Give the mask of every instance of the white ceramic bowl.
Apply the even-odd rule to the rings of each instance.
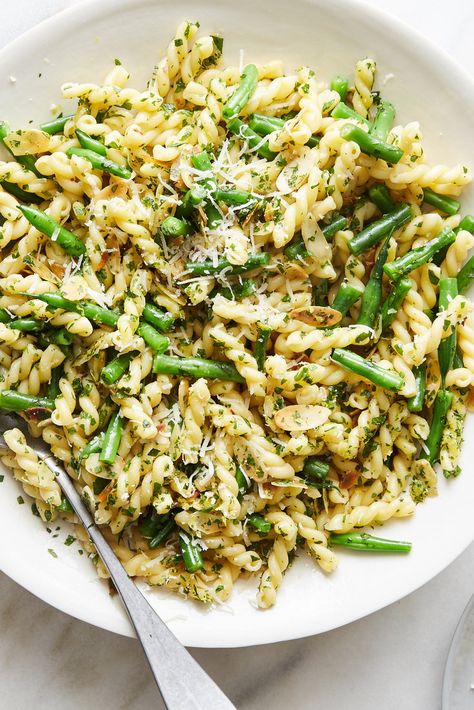
[[[369,55],[376,58],[384,96],[397,105],[397,121],[420,120],[428,161],[450,164],[472,160],[474,100],[473,82],[447,55],[396,20],[356,0],[238,0],[177,0],[173,3],[156,0],[105,0],[84,3],[56,16],[18,39],[0,53],[2,72],[0,87],[2,117],[19,126],[48,119],[51,104],[60,102],[59,86],[66,81],[100,81],[117,56],[132,73],[131,85],[142,87],[180,20],[198,19],[204,33],[223,33],[226,61],[237,64],[241,47],[247,62],[282,58],[290,70],[305,62],[323,77],[352,73],[356,59]],[[462,461],[464,472],[456,481],[440,481],[439,498],[427,500],[410,520],[390,523],[382,529],[384,535],[413,541],[413,552],[407,556],[373,556],[341,551],[338,571],[325,576],[303,553],[285,576],[275,608],[259,612],[253,604],[256,582],[238,584],[230,602],[218,609],[207,609],[158,589],[144,592],[178,637],[187,645],[209,647],[243,646],[296,638],[329,630],[355,620],[407,595],[445,568],[474,538],[474,479],[468,465],[474,454],[473,420],[468,419]],[[76,617],[121,634],[133,634],[119,602],[109,596],[107,584],[99,581],[90,562],[78,553],[78,545],[65,546],[66,526],[48,533],[39,519],[31,515],[29,503],[17,505],[20,489],[7,473],[0,489],[0,568],[17,582],[52,605]],[[465,210],[474,211],[473,190],[465,192]]]

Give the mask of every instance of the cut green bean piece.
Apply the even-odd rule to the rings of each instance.
[[[81,129],[76,129],[76,135],[83,149],[90,150],[104,157],[108,154],[104,144],[98,140],[93,138],[86,133],[80,130]]]
[[[414,366],[413,373],[416,385],[416,393],[407,400],[407,405],[410,412],[418,412],[423,411],[426,387],[426,363],[422,363],[422,365]]]
[[[122,437],[124,423],[124,419],[120,416],[118,412],[115,412],[110,419],[104,438],[101,451],[99,455],[99,460],[104,463],[110,465],[114,463]]]
[[[403,150],[397,147],[384,142],[374,135],[357,126],[346,124],[341,129],[340,134],[343,139],[356,142],[359,146],[362,152],[368,155],[372,155],[377,158],[385,161],[390,164],[397,164],[403,155]]]
[[[162,353],[167,350],[170,345],[170,339],[160,333],[149,323],[143,321],[138,325],[137,334],[142,337],[146,344],[157,353]]]
[[[186,219],[191,217],[193,210],[203,202],[206,196],[206,191],[202,185],[198,184],[191,187],[185,194],[180,205],[177,208],[175,216],[181,219]]]
[[[260,371],[264,372],[264,365],[266,357],[266,351],[268,343],[272,330],[271,328],[260,323],[257,326],[258,333],[254,348],[254,356],[257,363],[257,366]]]
[[[316,457],[310,457],[305,460],[302,472],[304,478],[314,479],[320,481],[325,480],[329,474],[330,468],[328,463]]]
[[[196,276],[209,275],[213,275],[218,274],[225,270],[227,275],[236,275],[248,272],[258,268],[269,264],[270,260],[270,254],[266,252],[260,252],[260,253],[250,256],[245,264],[241,265],[236,265],[232,264],[226,259],[218,259],[217,264],[210,260],[201,262],[187,262],[186,267],[186,271]]]
[[[223,115],[225,119],[229,120],[239,115],[250,99],[256,89],[258,81],[258,70],[255,65],[249,64],[244,68],[241,76],[239,85],[227,101],[223,108]]]
[[[131,179],[132,173],[128,167],[119,165],[92,150],[72,147],[67,150],[66,154],[70,157],[74,155],[84,158],[92,165],[92,168],[100,170],[121,178],[127,180]]]
[[[249,192],[232,189],[218,189],[215,190],[214,196],[216,200],[232,206],[235,205],[241,205],[256,202],[257,198]]]
[[[165,333],[170,330],[174,322],[174,317],[171,313],[163,311],[154,304],[152,303],[146,303],[142,313],[142,318],[156,328],[159,332]]]
[[[155,356],[153,369],[154,373],[163,374],[168,374],[180,376],[187,376],[195,378],[202,378],[238,382],[244,382],[244,378],[239,373],[233,364],[219,361],[210,360],[202,358],[182,358],[178,357],[159,354]]]
[[[395,319],[398,312],[405,298],[412,286],[411,282],[409,278],[401,278],[395,285],[382,305],[381,314],[382,321],[381,325],[383,333]]]
[[[253,279],[247,279],[241,284],[236,284],[229,287],[216,287],[210,295],[210,298],[214,298],[215,296],[220,295],[229,300],[235,300],[237,301],[250,296],[257,290],[257,282]]]
[[[17,199],[22,202],[28,202],[32,204],[38,204],[42,203],[46,199],[38,195],[29,191],[24,190],[17,185],[6,181],[1,181],[0,184],[4,190],[12,195]]]
[[[198,182],[209,198],[214,193],[217,187],[216,179],[212,172],[212,165],[209,155],[205,150],[191,156],[191,164],[197,171],[208,173]],[[222,216],[220,212],[210,199],[206,199],[205,204],[205,211],[207,219],[207,227],[212,230],[216,228],[222,221]]]
[[[114,358],[106,365],[102,368],[100,377],[105,384],[110,385],[114,383],[122,377],[122,376],[128,369],[133,353],[123,353]]]
[[[54,410],[54,403],[45,397],[43,397],[22,393],[15,390],[4,390],[0,392],[0,408],[5,410],[18,412],[36,408]]]
[[[387,214],[385,213],[391,212],[396,209],[396,205],[392,199],[386,185],[378,184],[369,189],[368,193],[371,201],[375,204],[382,214]]]
[[[101,432],[94,436],[79,453],[77,460],[79,463],[83,460],[87,458],[92,454],[101,452],[105,436],[105,432]]]
[[[347,314],[351,307],[359,300],[362,295],[362,291],[361,291],[345,281],[340,286],[332,304],[331,307],[341,313],[343,317]]]
[[[458,290],[459,294],[463,294],[467,291],[474,281],[474,255],[469,258],[469,259],[459,272],[457,276]]]
[[[256,113],[249,118],[249,127],[256,133],[262,137],[283,129],[287,120],[278,117],[268,116]],[[320,142],[320,136],[311,136],[305,144],[309,147],[317,147]]]
[[[374,328],[380,311],[382,298],[382,281],[384,273],[383,268],[387,259],[390,239],[390,235],[386,237],[385,241],[380,249],[370,276],[363,293],[360,311],[357,323],[363,325]]]
[[[248,516],[247,519],[248,523],[260,534],[264,535],[269,533],[272,527],[271,523],[267,521],[264,517],[256,513],[255,513]]]
[[[39,332],[45,328],[46,322],[32,318],[19,318],[8,323],[8,327],[14,330],[18,330],[24,332]]]
[[[358,255],[372,247],[380,241],[385,236],[408,221],[414,215],[411,206],[407,204],[400,204],[392,211],[367,226],[351,239],[348,243],[350,249],[353,254]]]
[[[340,75],[337,75],[331,80],[330,85],[330,89],[337,92],[342,100],[340,101],[345,101],[347,95],[348,89],[348,79]]]
[[[392,126],[395,115],[395,107],[388,101],[382,101],[379,105],[372,125],[370,128],[370,134],[382,141],[386,141],[389,132]]]
[[[85,254],[86,248],[83,242],[74,234],[63,227],[50,216],[36,208],[22,205],[19,205],[19,209],[30,223],[37,229],[59,245],[66,252],[73,256],[79,256]]]
[[[460,202],[453,198],[445,195],[441,195],[428,188],[423,188],[423,201],[433,206],[437,209],[451,216],[456,214],[460,208]]]
[[[268,160],[273,160],[278,153],[272,152],[268,146],[268,142],[264,140],[246,124],[238,118],[235,118],[228,122],[228,129],[235,135],[248,143],[249,148],[256,151],[260,156]]]
[[[346,370],[352,372],[369,380],[376,385],[392,391],[398,392],[403,387],[404,383],[403,377],[397,372],[383,368],[373,362],[362,357],[351,351],[339,348],[337,348],[332,351],[331,359]]]
[[[364,125],[370,126],[370,122],[357,112],[341,101],[331,112],[331,117],[339,119],[351,119],[355,120]]]
[[[446,228],[433,239],[423,245],[408,252],[404,255],[385,265],[384,270],[387,275],[392,281],[396,281],[405,276],[413,270],[430,261],[434,255],[441,249],[453,243],[456,238],[456,234],[450,228]]]
[[[457,343],[456,329],[454,327],[451,333],[446,337],[442,338],[438,348],[438,358],[443,388],[444,387],[447,374],[452,369]],[[439,282],[439,300],[438,298],[439,314],[448,308],[450,302],[458,295],[457,278],[442,278]]]
[[[50,344],[54,344],[60,346],[68,346],[72,344],[74,340],[74,335],[68,331],[64,328],[52,328],[41,334],[41,338],[46,344],[46,346]]]
[[[16,162],[21,165],[26,169],[34,173],[38,177],[42,178],[44,177],[37,169],[35,164],[37,159],[32,155],[15,155],[5,142],[4,139],[10,132],[10,126],[5,122],[0,120],[0,141]]]
[[[180,531],[179,536],[179,540],[181,552],[185,568],[190,573],[194,573],[203,568],[204,564],[201,551],[196,542],[185,533]]]
[[[169,519],[157,533],[154,537],[150,539],[148,545],[149,549],[155,549],[167,541],[176,527],[174,517]]]
[[[441,389],[439,390],[433,406],[433,411],[430,431],[428,437],[424,443],[420,454],[420,458],[428,460],[433,466],[438,460],[440,446],[446,419],[447,413],[450,407],[454,397],[453,393],[449,391]]]
[[[187,236],[193,233],[194,231],[189,223],[183,220],[173,216],[168,216],[162,223],[160,228],[162,233],[165,238],[175,238],[181,236]]]
[[[242,496],[249,490],[251,486],[251,482],[247,475],[245,474],[244,470],[238,461],[234,460],[235,468],[235,477],[239,490],[239,495]]]
[[[111,327],[115,326],[119,318],[119,314],[115,312],[86,301],[70,301],[57,292],[34,294],[19,292],[18,295],[22,295],[30,299],[42,301],[46,303],[53,309],[60,309],[71,312],[77,312],[91,320]]]
[[[61,116],[48,122],[40,123],[40,129],[44,132],[50,135],[55,135],[64,131],[65,126],[68,121],[74,118],[74,115],[67,115],[65,116]]]
[[[367,533],[361,533],[351,532],[349,533],[331,533],[329,541],[331,545],[337,545],[358,551],[377,552],[400,553],[407,553],[411,551],[412,542],[393,540],[373,536]]]
[[[60,394],[59,381],[63,375],[64,369],[62,365],[61,366],[54,368],[51,374],[50,382],[48,382],[47,393],[46,398],[53,403]]]

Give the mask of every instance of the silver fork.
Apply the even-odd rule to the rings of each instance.
[[[87,532],[101,557],[120,596],[141,644],[166,707],[171,710],[229,710],[235,707],[171,632],[129,577],[110,546],[105,539],[60,462],[53,456],[47,444],[41,439],[36,439],[30,435],[25,421],[15,414],[0,413],[0,447],[7,447],[3,435],[9,429],[18,428],[24,433],[27,443],[54,474],[58,483]]]

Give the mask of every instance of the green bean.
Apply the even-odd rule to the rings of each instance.
[[[19,318],[8,323],[8,327],[12,329],[17,330],[24,332],[38,332],[43,330],[46,322],[32,318]]]
[[[241,300],[255,293],[257,286],[255,279],[247,279],[241,284],[236,284],[229,287],[218,287],[213,290],[209,297],[212,298],[219,294],[229,300]]]
[[[166,333],[171,329],[175,319],[171,313],[162,311],[155,304],[147,302],[144,307],[142,314],[142,318],[156,328],[159,332]]]
[[[330,544],[342,546],[359,551],[376,552],[407,553],[411,551],[412,543],[404,541],[392,540],[373,536],[366,533],[349,532],[351,533],[340,533],[342,534],[331,533],[329,540]]]
[[[266,141],[262,141],[262,137],[260,136],[247,125],[237,118],[235,118],[228,122],[228,129],[234,134],[243,140],[247,142],[250,149],[255,149],[260,156],[268,160],[272,160],[276,157],[277,153],[271,151]]]
[[[388,101],[382,101],[379,105],[369,133],[381,141],[386,141],[389,132],[395,116],[395,107]]]
[[[382,298],[382,281],[384,273],[383,268],[387,259],[390,239],[392,235],[388,235],[379,251],[369,279],[365,287],[362,297],[360,312],[357,322],[359,324],[374,328],[380,311]]]
[[[453,393],[444,389],[440,389],[434,403],[430,432],[423,446],[420,458],[426,459],[433,465],[437,462],[438,458],[441,441],[446,419],[447,413],[450,407],[454,397]]]
[[[443,195],[438,194],[429,188],[423,188],[423,201],[433,206],[437,209],[451,216],[458,212],[460,208],[460,202],[453,198]]]
[[[83,448],[78,455],[77,460],[79,463],[83,460],[87,458],[91,455],[95,453],[99,453],[102,449],[105,436],[105,432],[101,432],[94,436]]]
[[[175,238],[181,236],[187,236],[193,233],[193,230],[190,224],[184,220],[173,216],[168,216],[162,223],[160,228],[162,233],[165,238]]]
[[[392,199],[388,190],[384,184],[378,184],[369,189],[368,193],[371,201],[376,205],[382,214],[386,214],[388,212],[392,212],[396,207],[396,205]]]
[[[348,89],[348,79],[340,75],[337,75],[331,80],[330,85],[330,89],[337,92],[342,100],[340,101],[345,101],[347,95]]]
[[[441,339],[438,349],[438,358],[442,382],[442,386],[445,387],[445,382],[448,372],[452,369],[454,357],[456,351],[457,341],[456,330],[454,327],[451,333],[447,336]],[[458,295],[457,278],[442,278],[439,282],[439,295],[438,304],[440,313],[444,311],[448,308],[450,302]]]
[[[316,481],[321,481],[326,479],[330,471],[330,467],[328,463],[319,459],[316,457],[310,457],[305,460],[302,472],[304,478],[318,480]]]
[[[121,378],[128,368],[134,353],[128,352],[130,353],[123,353],[114,358],[106,365],[102,368],[100,376],[102,381],[107,385],[111,385]]]
[[[165,524],[149,542],[148,545],[149,549],[155,549],[164,543],[169,538],[176,527],[174,517],[171,517]]]
[[[44,177],[37,169],[35,164],[37,159],[32,155],[24,154],[26,155],[15,155],[3,139],[10,133],[10,126],[5,122],[0,120],[0,141],[16,162],[23,166],[26,169],[34,173],[37,177],[42,178]]]
[[[216,201],[222,202],[228,205],[239,205],[246,204],[250,202],[257,202],[256,197],[249,192],[232,189],[220,189],[216,189],[214,194]]]
[[[386,143],[381,140],[375,135],[368,133],[360,127],[349,124],[345,124],[341,129],[340,134],[343,139],[356,142],[364,153],[385,161],[390,164],[397,164],[403,155],[403,150],[395,146]]]
[[[86,248],[82,241],[74,234],[63,227],[47,214],[35,208],[22,205],[17,206],[28,221],[37,229],[59,245],[66,252],[73,256],[79,256],[85,254]]]
[[[339,119],[351,119],[355,120],[364,125],[370,126],[370,122],[357,112],[341,101],[331,112],[331,117]]]
[[[435,253],[444,247],[449,245],[455,241],[457,235],[450,228],[446,228],[433,239],[427,242],[422,246],[411,250],[404,255],[385,265],[384,270],[387,275],[392,281],[396,281],[405,276],[412,271],[431,260]]]
[[[199,262],[187,262],[186,267],[186,271],[196,276],[209,275],[214,275],[226,270],[226,275],[236,275],[244,273],[269,264],[270,260],[270,254],[266,252],[262,252],[250,256],[245,264],[241,265],[237,265],[231,264],[228,260],[223,258],[218,260],[216,264],[211,260]]]
[[[187,191],[182,199],[181,204],[177,208],[175,216],[181,219],[186,219],[192,216],[193,210],[203,202],[206,196],[206,191],[202,185],[198,184],[193,186]]]
[[[67,115],[65,116],[61,116],[48,122],[40,124],[40,129],[44,132],[50,135],[54,135],[63,132],[66,124],[68,121],[74,118],[74,115]]]
[[[60,309],[71,312],[77,312],[91,320],[111,327],[115,326],[119,318],[119,314],[115,312],[86,301],[71,301],[63,297],[60,293],[54,292],[49,293],[33,294],[19,292],[18,295],[22,295],[30,299],[42,301],[46,303],[53,309]]]
[[[157,353],[162,353],[168,349],[170,344],[169,338],[159,332],[149,323],[143,321],[138,325],[137,334],[142,337],[146,344]]]
[[[418,412],[422,411],[424,404],[426,385],[426,362],[413,367],[413,373],[416,385],[416,393],[407,400],[407,405],[410,412]]]
[[[124,422],[123,417],[120,416],[118,412],[115,412],[111,418],[104,436],[102,447],[99,456],[99,460],[104,463],[111,465],[114,463],[122,437]]]
[[[245,379],[240,375],[233,364],[219,361],[215,361],[202,358],[184,358],[159,354],[154,357],[153,372],[159,374],[168,374],[198,378],[203,377],[207,379],[213,379],[243,383]]]
[[[317,284],[313,285],[312,290],[312,296],[311,305],[324,307],[328,306],[329,283],[327,279],[321,279]]]
[[[458,346],[455,351],[453,362],[453,369],[463,368],[464,367],[464,363],[462,355],[460,352]]]
[[[240,78],[240,82],[238,87],[232,94],[223,107],[223,117],[228,120],[238,116],[249,101],[257,86],[258,80],[258,70],[255,65],[249,64],[244,69]]]
[[[0,322],[3,323],[8,324],[12,319],[11,315],[4,309],[0,309]]]
[[[194,573],[203,568],[204,564],[201,552],[196,542],[185,533],[180,531],[179,536],[179,540],[181,553],[186,571],[190,573]]]
[[[128,167],[119,165],[92,150],[71,147],[65,153],[70,157],[74,155],[84,158],[91,164],[92,168],[100,170],[121,178],[127,180],[131,179],[132,173]]]
[[[401,278],[395,285],[382,305],[381,311],[382,329],[383,333],[394,320],[402,303],[412,286],[411,282],[409,278]]]
[[[255,113],[249,118],[249,127],[257,134],[263,137],[272,133],[275,131],[283,129],[286,122],[283,118],[273,117]],[[317,147],[320,142],[320,136],[311,136],[305,144],[309,147]]]
[[[198,182],[208,196],[212,195],[215,191],[217,187],[217,183],[212,171],[212,166],[209,155],[205,150],[191,156],[191,163],[195,169],[201,172],[210,173]],[[206,198],[205,207],[205,211],[207,219],[207,225],[209,229],[215,229],[222,221],[222,215],[213,203]]]
[[[74,340],[74,335],[68,331],[64,328],[52,328],[41,334],[40,339],[47,345],[51,344],[55,344],[59,346],[68,346],[72,344]]]
[[[332,308],[340,312],[344,317],[350,309],[359,299],[362,295],[361,291],[345,281],[341,283],[341,284],[331,305]]]
[[[235,468],[235,478],[238,486],[240,498],[248,491],[251,486],[251,481],[245,473],[242,467],[238,461],[234,460]]]
[[[43,202],[45,198],[41,196],[31,192],[24,190],[17,185],[6,181],[1,181],[0,184],[4,190],[14,196],[18,200],[22,202],[28,202],[32,204],[39,204]]]
[[[264,370],[264,365],[266,357],[266,351],[269,339],[272,332],[272,329],[264,324],[258,323],[257,328],[258,332],[256,341],[254,347],[254,357],[256,361],[258,369],[263,372]]]
[[[55,402],[60,393],[59,382],[63,374],[64,370],[63,366],[60,366],[53,369],[52,371],[50,380],[48,384],[46,397],[50,402]]]
[[[404,381],[402,376],[397,372],[383,368],[369,360],[362,357],[351,351],[339,348],[337,348],[332,351],[331,359],[346,370],[361,376],[369,380],[376,385],[392,391],[398,392],[403,387]]]
[[[468,260],[464,266],[460,270],[457,276],[458,286],[458,292],[463,295],[471,285],[474,280],[474,254]],[[468,215],[462,219],[458,227],[455,231],[465,230],[474,233],[474,217]]]
[[[402,225],[414,215],[411,206],[407,204],[400,204],[392,211],[370,224],[362,230],[348,242],[348,246],[353,254],[358,255],[367,250],[379,242],[385,236]]]
[[[272,526],[265,518],[257,513],[253,513],[247,517],[248,523],[260,534],[264,535],[268,534],[271,530]]]
[[[43,397],[22,393],[15,390],[4,390],[0,392],[0,409],[4,409],[10,411],[25,411],[25,410],[38,408],[51,410],[54,409],[54,403],[45,397]]]
[[[102,142],[93,138],[86,133],[81,130],[77,128],[75,132],[82,148],[88,150],[92,151],[104,157],[108,154],[105,146]]]

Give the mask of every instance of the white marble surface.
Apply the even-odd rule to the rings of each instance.
[[[291,705],[299,710],[311,708],[369,710],[435,710],[440,707],[440,692],[446,655],[457,620],[474,589],[474,549],[472,545],[462,556],[432,582],[400,602],[351,625],[317,637],[257,648],[230,650],[197,650],[192,652],[240,709],[270,707],[276,710]],[[37,710],[79,710],[99,707],[103,710],[137,710],[148,707],[163,708],[135,640],[115,636],[70,618],[41,602],[0,573],[0,708],[19,710],[33,707]],[[474,52],[471,39],[474,26],[474,5],[468,0],[451,0],[448,11],[440,13],[429,0],[370,0],[376,5],[398,16],[440,44],[468,70],[474,73]],[[3,0],[0,47],[53,12],[73,4],[75,0]]]

